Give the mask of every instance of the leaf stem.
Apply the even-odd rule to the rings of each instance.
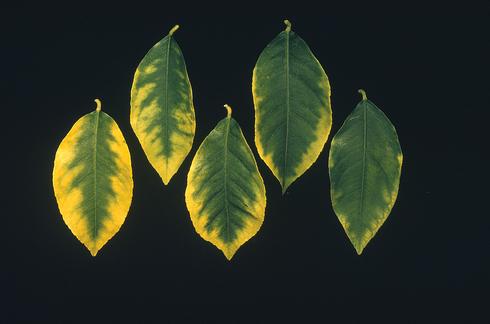
[[[285,25],[286,23],[286,27],[285,31],[288,32],[292,31],[291,30],[291,26],[292,26],[290,21],[286,19],[284,21]]]
[[[178,30],[180,26],[178,24],[176,25],[169,31],[168,35],[171,36]]]
[[[362,96],[362,100],[368,100],[365,90],[361,89],[358,90],[358,91],[361,95]]]
[[[101,111],[101,105],[102,107],[101,100],[99,99],[95,99],[94,102],[95,100],[97,107],[96,105],[96,110],[97,112]]]
[[[227,112],[227,117],[231,117],[232,112],[232,108],[227,104],[225,104],[224,107],[226,108]]]

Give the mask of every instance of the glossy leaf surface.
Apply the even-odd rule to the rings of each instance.
[[[329,159],[329,170],[331,185],[331,197],[334,210],[350,240],[359,255],[388,217],[397,197],[403,157],[395,128],[383,112],[373,103],[367,99],[364,91],[360,90],[364,98],[348,117],[332,141]]]
[[[265,187],[252,152],[246,141],[238,124],[231,116],[231,110],[227,105],[228,116],[219,122],[201,144],[192,162],[188,176],[185,198],[192,222],[198,234],[204,239],[212,243],[222,251],[227,259],[231,259],[240,246],[256,234],[263,223],[266,203]]]
[[[254,69],[252,87],[255,110],[255,141],[259,154],[274,174],[281,184],[283,192],[315,162],[322,150],[330,132],[332,121],[332,116],[330,100],[330,86],[327,76],[322,67],[305,42],[295,33],[291,29],[290,23],[286,20],[287,28],[276,37],[261,53]]]
[[[73,126],[61,143],[56,153],[53,174],[53,186],[58,205],[64,221],[72,232],[87,248],[93,256],[117,233],[124,222],[131,203],[133,186],[131,161],[129,151],[125,140],[116,122],[108,115],[100,110],[100,101],[96,100],[98,104],[97,110],[80,118]]]
[[[138,138],[147,157],[162,179],[164,184],[168,184],[171,178],[177,171],[191,149],[196,126],[191,84],[189,80],[183,55],[179,46],[172,35],[179,26],[175,26],[168,35],[151,48],[140,63],[134,77],[131,93],[131,108],[130,121],[133,129]]]

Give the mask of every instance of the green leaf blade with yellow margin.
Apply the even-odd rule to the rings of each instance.
[[[166,186],[178,170],[192,147],[196,127],[191,84],[189,80],[183,55],[179,46],[173,37],[173,33],[179,28],[177,24],[167,36],[152,47],[140,63],[135,74],[131,91],[131,106],[130,121],[133,129],[140,142],[145,153],[151,164],[158,173]]]
[[[197,233],[204,239],[212,243],[222,251],[229,261],[240,247],[258,232],[264,220],[266,202],[265,187],[252,152],[246,141],[238,124],[231,116],[231,108],[225,106],[228,110],[228,116],[219,122],[201,144],[192,162],[188,176],[185,195],[186,203],[192,222]]]
[[[129,150],[122,134],[116,122],[108,115],[100,110],[100,101],[96,99],[97,109],[93,112],[81,117],[74,125],[62,141],[56,153],[53,174],[53,186],[58,205],[64,221],[72,232],[87,248],[93,256],[117,233],[124,222],[131,204],[133,187],[132,170]]]
[[[332,115],[330,99],[330,85],[326,74],[321,65],[305,42],[291,30],[291,24],[286,20],[287,28],[276,37],[260,54],[253,73],[252,89],[255,109],[255,142],[259,154],[281,184],[283,192],[316,161],[326,142],[332,125]]]
[[[387,218],[393,207],[397,197],[403,157],[396,130],[388,118],[375,104],[368,100],[364,90],[359,90],[363,97],[361,101],[347,118],[341,128],[333,138],[330,150],[329,161],[329,171],[331,186],[331,196],[333,208],[343,227],[358,254],[362,253],[363,249],[374,236]]]

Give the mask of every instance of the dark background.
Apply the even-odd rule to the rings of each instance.
[[[2,12],[2,125],[7,196],[2,214],[2,245],[0,322],[124,322],[279,323],[285,322],[384,323],[489,323],[490,225],[487,168],[489,100],[489,5],[469,8],[425,7],[394,10],[387,8],[314,10],[301,14],[298,10],[245,13],[232,5],[216,9],[184,8],[173,10],[167,2],[159,7],[95,8],[6,8]],[[252,70],[261,51],[284,27],[283,18],[291,20],[294,30],[307,42],[327,72],[332,86],[333,128],[327,144],[316,163],[282,196],[278,182],[256,153],[253,136]],[[95,108],[94,98],[102,98],[103,109],[117,121],[131,150],[135,186],[132,205],[123,228],[94,258],[66,227],[58,210],[51,183],[54,156],[59,143],[77,119]],[[398,199],[388,219],[360,257],[355,253],[331,207],[327,163],[331,138],[360,99],[357,88],[365,88],[369,98],[381,108],[396,126],[405,158]],[[266,219],[260,231],[228,262],[221,252],[194,232],[184,201],[186,175],[197,146],[225,114],[224,103],[230,104],[256,157],[267,188]],[[134,70],[147,51],[177,23],[182,27],[174,34],[184,54],[194,93],[197,127],[193,149],[167,188],[147,160],[129,124],[129,96]]]

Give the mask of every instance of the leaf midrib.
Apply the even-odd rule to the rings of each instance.
[[[286,62],[285,67],[286,73],[286,121],[285,125],[286,129],[285,139],[284,162],[284,167],[282,180],[283,192],[285,189],[286,184],[287,164],[288,143],[289,127],[289,120],[290,106],[289,71],[289,31],[286,31],[286,43],[285,50]]]
[[[95,126],[94,135],[94,149],[93,153],[94,157],[93,167],[94,177],[94,236],[93,236],[95,241],[97,238],[97,156],[98,136],[99,120],[100,112],[96,110],[96,117],[94,128]]]
[[[165,178],[167,178],[168,170],[168,153],[170,152],[169,148],[168,127],[168,83],[169,71],[169,67],[170,59],[169,61],[170,51],[170,47],[172,39],[172,35],[169,35],[167,47],[166,62],[165,86],[164,91],[164,102],[165,102],[163,110],[164,116],[164,120],[165,134],[164,139],[165,143],[165,147],[167,150],[167,154],[165,154]]]
[[[228,151],[228,140],[231,118],[232,117],[227,117],[227,122],[225,130],[224,147],[224,201],[225,205],[226,221],[226,232],[227,242],[231,241],[230,240],[230,233],[229,222],[230,224],[229,213],[228,202],[227,193],[228,171],[227,159]]]
[[[363,151],[362,168],[361,183],[360,196],[359,217],[361,218],[363,217],[364,199],[364,193],[366,170],[366,162],[367,140],[367,108],[366,103],[364,103],[363,110]]]

